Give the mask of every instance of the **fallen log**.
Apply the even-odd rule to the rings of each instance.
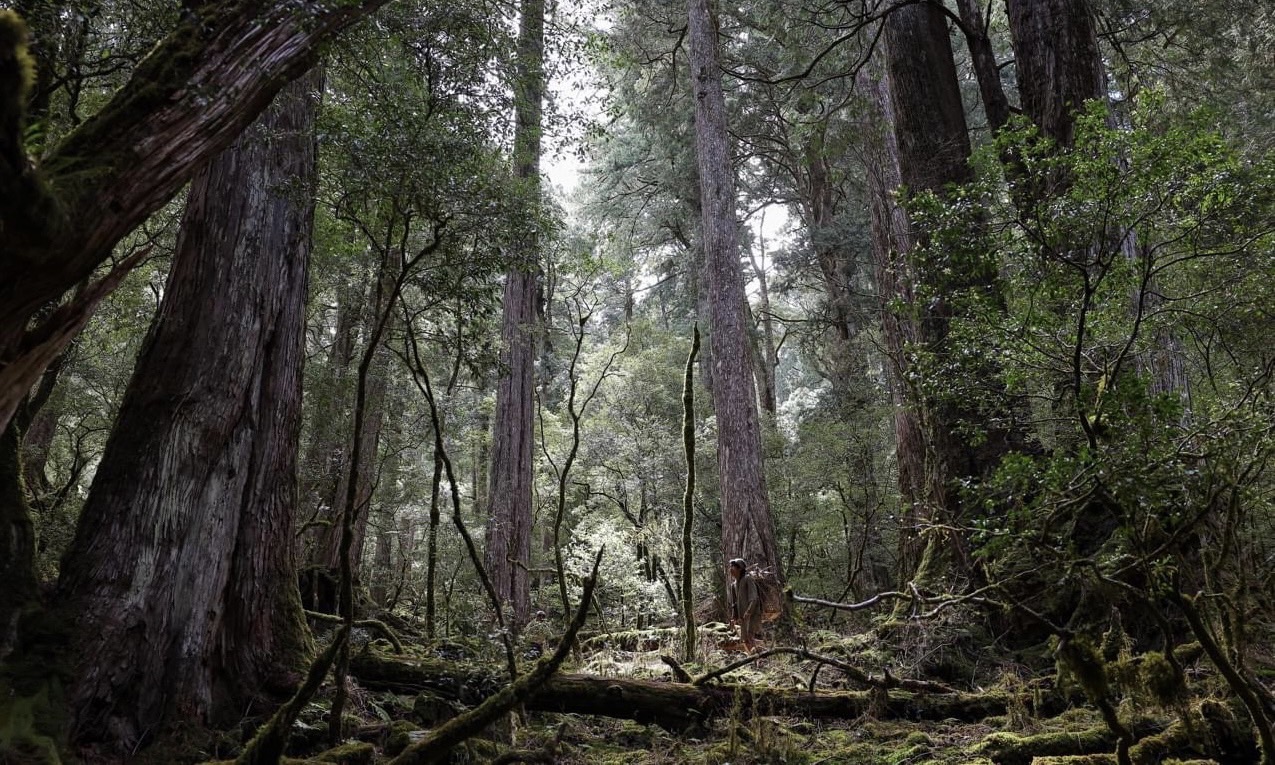
[[[532,711],[594,715],[627,719],[676,731],[700,727],[716,716],[729,715],[733,707],[746,717],[757,714],[826,719],[852,719],[868,715],[883,719],[976,721],[1006,713],[1008,698],[1005,694],[920,693],[886,690],[814,693],[802,690],[726,684],[698,686],[686,683],[578,674],[558,674],[551,678],[524,703]],[[381,654],[369,648],[352,659],[351,673],[367,689],[409,693],[429,692],[468,705],[476,705],[505,686],[505,677],[485,667],[433,659],[407,659]]]

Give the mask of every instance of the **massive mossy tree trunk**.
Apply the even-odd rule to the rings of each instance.
[[[528,569],[530,562],[532,513],[532,465],[534,426],[534,375],[538,290],[539,239],[533,222],[520,236],[518,259],[506,276],[503,297],[501,372],[498,385],[492,438],[484,564],[499,597],[511,604],[514,623],[523,625],[529,616],[530,591]],[[532,210],[539,211],[542,116],[545,84],[544,65],[544,0],[522,0],[517,58],[518,66],[515,90],[514,172]]]
[[[282,691],[301,678],[309,641],[296,590],[292,540],[306,284],[314,201],[316,80],[309,75],[284,89],[268,112],[193,180],[164,301],[138,362],[98,471],[59,582],[59,603],[73,624],[78,666],[71,691],[77,738],[134,745],[171,718],[232,722],[259,699]]]
[[[695,143],[701,193],[702,233],[711,328],[708,357],[713,368],[711,390],[717,422],[719,480],[722,499],[722,558],[742,557],[782,575],[773,520],[763,470],[760,427],[749,336],[748,309],[739,255],[739,229],[736,213],[735,183],[717,46],[717,31],[708,0],[690,0],[688,34],[692,89],[695,99]]]
[[[1023,435],[1010,427],[988,427],[978,440],[960,434],[960,423],[985,421],[971,403],[964,405],[937,400],[914,384],[917,371],[913,350],[922,350],[939,358],[958,349],[948,348],[948,333],[954,309],[947,301],[950,292],[982,285],[994,287],[995,274],[983,272],[974,262],[932,266],[914,256],[918,235],[891,195],[900,186],[909,194],[944,191],[945,186],[970,180],[970,145],[945,14],[934,6],[920,4],[897,8],[885,21],[884,71],[866,79],[873,85],[880,129],[869,163],[874,251],[879,289],[884,302],[902,306],[901,310],[886,309],[883,324],[896,407],[896,429],[901,492],[907,509],[900,575],[924,581],[948,573],[969,577],[973,572],[962,537],[955,533],[916,535],[917,528],[955,528],[961,521],[960,497],[952,488],[956,479],[985,477],[1005,453],[1023,442]]]

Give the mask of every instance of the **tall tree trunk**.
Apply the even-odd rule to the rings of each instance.
[[[499,597],[512,604],[512,619],[515,625],[525,624],[529,616],[530,595],[528,569],[530,565],[532,510],[532,466],[535,398],[533,377],[535,358],[539,240],[532,226],[523,232],[518,261],[506,276],[503,299],[501,376],[498,382],[488,498],[489,502],[484,564]],[[522,0],[517,56],[518,66],[515,96],[514,170],[533,212],[539,210],[542,115],[545,84],[544,63],[544,0]]]
[[[431,483],[427,545],[426,594],[426,614],[427,636],[432,639],[438,634],[436,619],[436,594],[438,551],[438,533],[441,520],[441,513],[439,504],[442,475],[444,466],[441,452],[435,447],[433,458],[433,472]]]
[[[312,222],[315,163],[314,121],[319,83],[312,74],[288,86],[262,118],[196,177],[191,189],[164,302],[138,362],[63,568],[58,597],[73,626],[78,665],[71,695],[80,740],[111,740],[131,747],[171,718],[232,722],[257,698],[278,693],[299,681],[310,647],[296,590],[292,538],[306,284]]]
[[[762,463],[761,436],[751,354],[746,297],[739,255],[739,233],[736,215],[735,185],[717,46],[717,33],[708,0],[690,0],[688,10],[691,83],[695,99],[695,142],[701,193],[702,227],[701,238],[705,256],[710,321],[709,358],[713,368],[712,396],[717,419],[719,477],[722,500],[722,553],[724,559],[739,557],[769,568],[782,579],[781,564]]]
[[[922,580],[937,578],[955,563],[955,574],[968,575],[973,572],[960,535],[932,534],[922,539],[915,531],[934,524],[952,526],[960,521],[959,497],[949,489],[953,479],[985,476],[1020,437],[1012,431],[995,430],[979,446],[958,435],[957,424],[976,416],[974,411],[934,402],[906,382],[915,375],[907,346],[919,344],[940,355],[948,352],[945,343],[952,311],[943,298],[949,290],[994,282],[995,274],[942,272],[917,261],[911,253],[917,242],[905,212],[889,196],[900,185],[911,193],[942,190],[948,184],[968,181],[970,147],[945,15],[935,6],[919,4],[896,9],[885,22],[885,77],[865,77],[873,87],[881,128],[869,171],[876,270],[882,300],[905,306],[902,313],[886,310],[883,321],[895,403],[900,486],[905,506],[905,527],[901,542],[901,577]],[[917,286],[931,295],[918,305]]]
[[[375,352],[365,385],[364,415],[359,433],[361,458],[356,477],[357,486],[355,505],[357,513],[351,549],[357,578],[359,563],[362,559],[370,515],[368,511],[377,482],[378,462],[377,458],[384,421],[384,411],[388,382],[388,357],[384,350],[378,348]],[[340,521],[350,480],[349,461],[352,451],[349,441],[349,422],[345,422],[347,430],[343,438],[343,447],[339,451],[338,465],[332,489],[332,524],[323,527],[324,533],[311,564],[333,576],[340,567],[341,525]],[[374,325],[385,308],[376,301],[366,315],[364,337],[371,336]],[[383,265],[381,277],[383,281],[393,279],[388,273],[390,265]],[[346,408],[353,408],[353,391],[349,391]],[[388,295],[388,288],[383,288],[381,292]]]
[[[352,287],[340,291],[337,297],[333,339],[323,360],[321,373],[310,375],[312,382],[305,391],[304,403],[311,426],[304,452],[300,477],[300,510],[308,526],[299,538],[299,559],[308,562],[317,560],[316,547],[325,539],[321,527],[312,524],[333,523],[340,496],[337,491],[348,450],[346,416],[352,394],[349,380],[355,360],[355,337],[361,314],[368,301],[366,286]]]
[[[764,234],[759,234],[760,262],[750,251],[749,256],[755,277],[758,281],[760,301],[758,308],[758,321],[761,330],[754,353],[757,369],[757,383],[761,392],[760,403],[763,409],[773,418],[777,411],[777,389],[776,372],[778,365],[778,359],[765,263],[765,247]]]
[[[1075,113],[1086,101],[1105,98],[1105,74],[1091,11],[1087,0],[1006,0],[1022,108],[1044,134],[1064,146],[1073,145]]]
[[[801,210],[820,272],[827,301],[829,321],[833,329],[831,348],[832,359],[827,372],[837,400],[853,406],[863,401],[863,378],[867,370],[861,353],[857,353],[852,343],[861,328],[861,320],[856,317],[852,288],[857,268],[855,258],[840,241],[841,237],[836,228],[839,192],[832,176],[832,167],[825,144],[827,122],[821,122],[812,132],[804,148],[802,167],[797,182],[802,193]]]
[[[695,474],[694,364],[700,345],[698,326],[693,326],[692,343],[686,362],[683,383],[683,418],[682,429],[684,454],[687,472],[683,497],[682,533],[681,537],[680,606],[684,629],[683,642],[683,659],[688,662],[695,661],[696,638],[695,609],[693,591],[693,543]]]

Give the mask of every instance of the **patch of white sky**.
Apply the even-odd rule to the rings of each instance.
[[[608,96],[589,56],[576,57],[571,63],[559,58],[550,62],[548,86],[555,118],[546,125],[545,152],[542,162],[542,174],[548,180],[554,197],[570,218],[580,214],[584,190],[582,183],[589,165],[586,127],[602,120]],[[749,207],[740,199],[741,224],[749,230],[753,255],[769,275],[774,273],[774,253],[779,249],[794,246],[797,235],[796,224],[786,204],[775,202]],[[599,10],[593,2],[574,4],[557,2],[549,19],[547,34],[580,35],[608,30],[615,24],[609,10]],[[757,299],[761,286],[748,267],[744,273],[749,279],[747,286],[750,297]],[[656,281],[655,274],[645,274],[641,280],[644,287]],[[557,50],[562,46],[549,45],[550,51]],[[742,260],[746,263],[748,253],[741,253]],[[564,5],[571,9],[564,13]]]

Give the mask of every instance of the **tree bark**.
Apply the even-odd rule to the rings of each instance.
[[[233,141],[266,107],[284,85],[310,66],[319,44],[383,4],[386,0],[326,1],[302,11],[292,4],[263,4],[254,0],[199,5],[199,12],[183,14],[176,28],[139,64],[129,82],[107,104],[44,157],[38,168],[0,166],[0,337],[0,427],[6,424],[49,362],[75,337],[97,301],[119,281],[101,283],[101,290],[88,290],[72,302],[74,310],[60,311],[33,325],[31,320],[42,307],[59,300],[67,290],[84,281],[110,257],[116,244],[185,185],[202,165]]]
[[[26,607],[37,602],[38,594],[34,563],[35,535],[24,488],[20,435],[16,423],[10,423],[0,434],[0,580],[6,583],[0,590],[0,666],[18,640],[17,627],[21,612]]]
[[[801,205],[802,215],[819,268],[827,300],[829,320],[833,328],[832,359],[828,373],[837,400],[852,408],[864,401],[863,387],[867,364],[852,342],[862,328],[862,320],[856,313],[853,284],[858,268],[854,254],[849,252],[837,230],[838,207],[842,196],[834,179],[834,168],[824,143],[828,125],[825,120],[813,128],[811,136],[805,144],[801,161],[802,171],[796,180],[802,195]]]
[[[990,130],[995,136],[1007,123],[1010,116],[1010,107],[1004,90],[999,68],[988,32],[989,19],[985,18],[978,0],[956,0],[975,74],[979,86],[981,99]]]
[[[1024,112],[1034,121],[1043,133],[1064,147],[1074,143],[1075,112],[1088,100],[1106,97],[1105,74],[1091,10],[1087,0],[1005,0],[1016,61],[1018,87]]]
[[[700,346],[699,326],[693,325],[692,342],[685,366],[682,397],[683,411],[682,435],[687,474],[683,496],[680,604],[684,624],[683,645],[683,659],[687,662],[695,661],[696,649],[696,626],[693,587],[693,568],[694,548],[693,544],[696,446],[695,438],[694,389],[694,365]]]
[[[759,397],[761,408],[773,419],[777,412],[778,399],[776,373],[778,365],[778,349],[776,344],[765,263],[765,247],[764,238],[759,234],[760,261],[749,252],[750,262],[759,285],[759,301],[757,322],[761,330],[754,346],[754,357],[757,369],[757,384],[761,393]]]
[[[138,362],[58,583],[60,604],[71,621],[78,665],[71,696],[79,740],[110,740],[130,748],[171,718],[232,722],[257,698],[278,694],[299,681],[311,646],[297,595],[292,539],[306,283],[314,205],[315,151],[313,128],[319,83],[310,75],[288,86],[264,116],[197,176],[191,188],[164,301]]]
[[[370,514],[369,509],[376,483],[378,464],[377,459],[384,420],[384,406],[388,383],[388,357],[383,348],[377,348],[374,353],[365,384],[365,399],[362,403],[363,414],[358,435],[361,458],[356,477],[355,508],[357,513],[351,550],[357,579],[359,563],[362,559]],[[341,438],[342,446],[333,452],[334,471],[332,485],[331,524],[323,527],[322,537],[309,564],[334,576],[341,566],[341,518],[351,478],[349,467],[352,450],[349,419],[344,420],[346,431]],[[387,256],[380,269],[382,288],[365,314],[364,337],[370,337],[380,316],[387,308],[381,304],[391,292],[388,283],[393,280],[391,257]],[[342,411],[355,409],[354,391],[350,390],[347,398],[342,390]]]
[[[708,359],[713,368],[711,390],[717,421],[719,478],[722,500],[722,560],[739,557],[769,569],[782,581],[782,571],[763,468],[760,427],[750,345],[746,298],[739,254],[739,232],[736,211],[735,184],[717,48],[717,31],[707,0],[690,0],[688,5],[691,84],[695,99],[695,142],[701,194],[702,227],[701,234],[706,266],[710,325]]]
[[[533,225],[523,232],[517,261],[506,276],[503,298],[502,348],[489,476],[488,511],[484,564],[500,598],[512,605],[513,624],[524,624],[529,616],[530,594],[528,571],[531,547],[534,408],[535,329],[537,321],[539,242]],[[522,0],[517,56],[519,72],[515,86],[514,170],[534,216],[539,212],[542,117],[545,84],[544,63],[544,0]]]

